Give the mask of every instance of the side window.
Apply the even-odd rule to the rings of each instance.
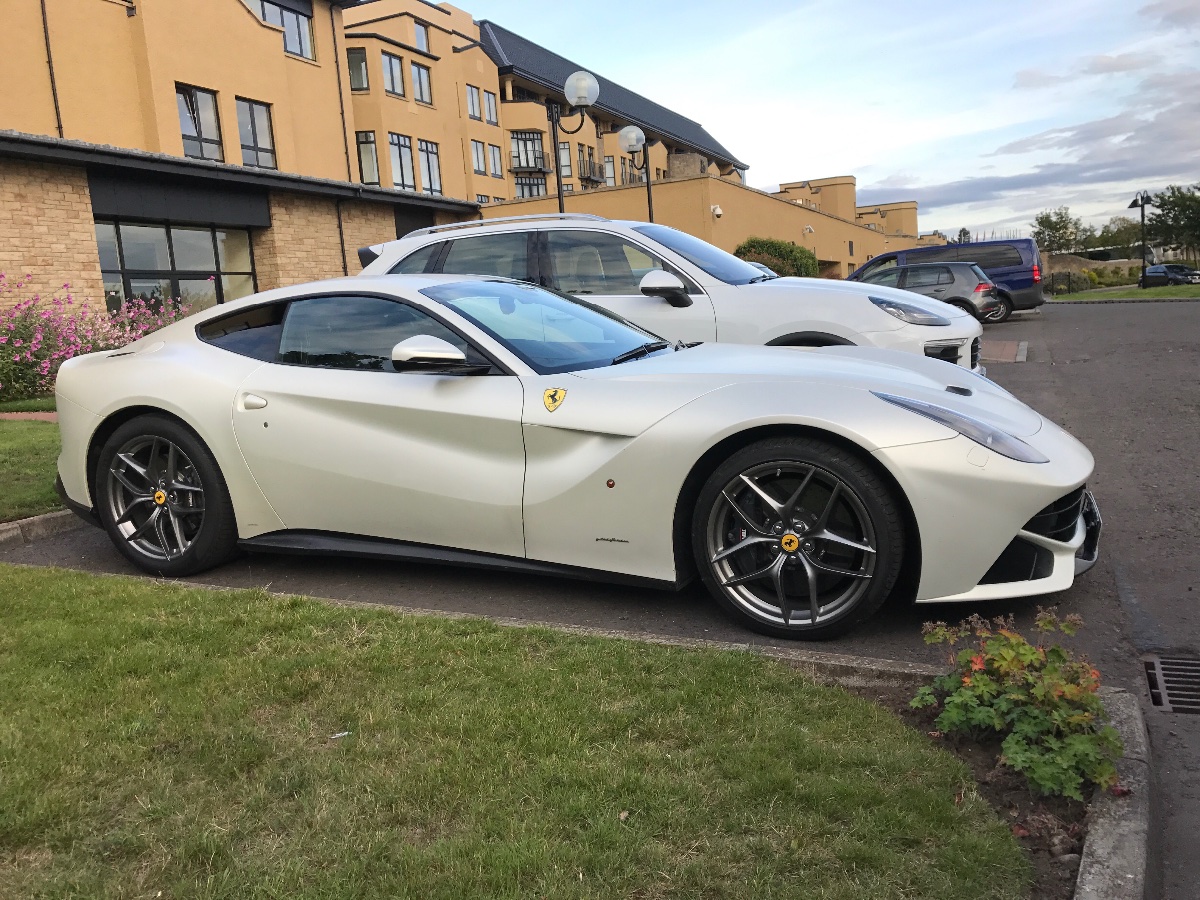
[[[888,269],[895,268],[898,263],[895,255],[889,257],[872,261],[863,267],[862,274],[860,280],[878,283],[876,277],[880,273]]]
[[[938,275],[937,284],[952,284],[954,281],[954,274],[947,268],[942,268],[938,270]]]
[[[944,271],[949,271],[938,267],[914,267],[908,269],[905,287],[909,289],[932,286],[938,283],[939,274]]]
[[[547,232],[547,244],[551,271],[550,278],[551,286],[565,293],[580,295],[624,295],[639,294],[641,277],[653,269],[670,269],[661,260],[634,244],[614,235],[588,231],[563,230]]]
[[[520,280],[529,280],[528,251],[528,232],[508,232],[477,237],[463,238],[452,241],[440,271],[453,274],[471,274],[489,276],[498,276]]]
[[[973,251],[972,261],[985,270],[990,269],[1019,266],[1023,264],[1020,252],[1015,246],[1007,245],[978,248]]]
[[[375,371],[395,371],[391,362],[391,351],[395,344],[418,335],[430,335],[447,341],[462,350],[469,364],[488,365],[490,361],[458,334],[424,312],[402,303],[377,297],[355,296],[329,296],[304,299],[291,302],[283,324],[276,362],[315,367]]]
[[[881,271],[877,271],[869,274],[862,279],[866,283],[877,284],[892,287],[896,287],[899,281],[901,270],[895,267],[894,261],[892,261],[892,266]]]
[[[392,274],[417,274],[426,272],[432,259],[436,258],[438,250],[443,246],[443,242],[435,242],[419,249],[402,260],[388,271]]]
[[[205,323],[197,327],[197,333],[201,340],[228,351],[262,361],[273,361],[279,347],[286,302],[246,309]]]

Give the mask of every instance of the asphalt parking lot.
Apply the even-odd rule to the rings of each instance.
[[[1131,687],[1143,698],[1156,763],[1159,842],[1147,896],[1176,900],[1196,897],[1200,863],[1192,849],[1200,821],[1200,717],[1161,713],[1150,706],[1140,656],[1156,649],[1200,650],[1200,556],[1200,471],[1194,458],[1200,435],[1200,303],[1109,303],[1053,306],[985,329],[985,342],[1026,342],[1025,362],[989,363],[989,376],[1084,440],[1098,460],[1093,487],[1105,519],[1100,563],[1069,591],[1051,597],[964,606],[891,604],[856,633],[820,646],[824,650],[919,662],[939,662],[944,650],[924,646],[919,632],[923,621],[958,618],[973,611],[986,615],[1013,614],[1027,626],[1039,604],[1057,604],[1062,613],[1080,613],[1088,624],[1078,641],[1109,682]],[[675,594],[588,582],[497,574],[434,566],[305,557],[248,556],[193,580],[232,587],[254,587],[338,599],[746,643],[772,643],[727,621],[697,586]],[[98,530],[87,527],[0,553],[0,561],[69,567],[91,571],[136,574]]]

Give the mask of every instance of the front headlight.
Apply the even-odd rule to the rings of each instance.
[[[1050,460],[1036,449],[1019,438],[977,419],[934,404],[880,392],[872,391],[874,395],[880,399],[938,422],[983,446],[1009,458],[1026,463],[1046,463]]]
[[[951,324],[948,319],[914,305],[895,300],[869,296],[870,302],[894,317],[910,324],[936,326],[947,326]]]

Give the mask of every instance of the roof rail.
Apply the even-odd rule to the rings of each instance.
[[[596,215],[580,213],[542,213],[493,218],[453,223],[419,229],[404,235],[405,238],[449,230],[476,227],[498,223],[544,219],[574,219],[600,221],[610,221],[604,217]]]

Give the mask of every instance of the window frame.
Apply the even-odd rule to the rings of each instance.
[[[278,153],[274,143],[273,131],[272,108],[270,104],[239,96],[234,98],[238,115],[239,133],[239,142],[241,138],[241,116],[243,105],[248,109],[251,132],[251,139],[255,142],[251,147],[241,142],[242,158],[242,166],[274,170],[278,170]],[[258,119],[255,113],[255,107],[262,108],[265,112],[270,147],[265,147],[259,143],[258,126]],[[264,152],[269,153],[274,162],[270,165],[264,165],[258,161]],[[247,151],[254,152],[256,163],[246,163],[246,155]]]
[[[419,50],[426,53],[430,53],[430,26],[426,23],[418,20],[414,22],[414,46]]]
[[[183,119],[180,117],[180,128],[185,158],[224,162],[223,143],[217,92],[186,83],[176,82],[177,109],[181,96],[190,116],[194,109],[195,115],[192,120],[197,132],[194,137],[183,133]],[[214,125],[216,129],[216,137],[205,136],[196,95],[207,94],[212,100]],[[200,156],[188,152],[187,141],[193,141],[200,145]],[[219,154],[215,157],[204,155],[203,148],[209,145],[215,146]]]
[[[477,121],[483,121],[482,112],[482,103],[480,93],[480,89],[476,86],[470,84],[466,84],[467,111],[469,119]]]
[[[572,171],[572,164],[570,148],[570,140],[565,141],[559,141],[558,148],[559,158],[558,162],[559,164],[561,177],[568,178],[574,177]]]
[[[410,73],[413,95],[412,99],[419,103],[433,106],[431,68],[410,59]]]
[[[393,189],[417,192],[416,181],[416,166],[413,154],[412,140],[411,136],[388,131],[389,159]],[[401,180],[397,183],[397,163],[399,163],[399,169]],[[408,168],[406,173],[404,168],[405,154],[407,158]],[[404,180],[406,174],[410,177],[409,181]]]
[[[381,59],[383,74],[383,84],[385,93],[392,96],[406,98],[404,82],[403,57],[386,51],[381,51]],[[398,78],[399,90],[395,89]],[[394,67],[390,64],[394,62]]]
[[[473,173],[479,175],[487,175],[487,154],[485,142],[474,139],[471,139]]]
[[[440,158],[439,145],[435,142],[418,139],[418,154],[421,176],[421,193],[438,196],[443,195],[440,168]]]
[[[264,22],[282,28],[285,53],[316,62],[315,49],[315,40],[311,17],[283,7],[271,0],[260,0],[260,16]],[[288,23],[293,18],[297,26],[298,49],[290,49],[289,44],[289,32]],[[267,12],[268,8],[277,12],[278,21],[274,21]],[[299,31],[299,26],[302,21],[304,27],[303,36]]]
[[[347,47],[346,51],[348,75],[352,92],[366,92],[370,90],[370,84],[368,54],[366,47]],[[356,69],[361,78],[361,84],[355,85],[355,75]]]
[[[498,145],[488,143],[491,171],[491,176],[497,178],[504,179],[503,154],[502,148]]]
[[[380,186],[378,150],[375,131],[356,131],[355,135],[360,174],[360,184]],[[373,163],[375,171],[375,181],[367,181],[364,163],[364,150],[365,146],[370,146],[373,157]],[[369,135],[369,140],[365,137]]]
[[[484,112],[486,124],[499,126],[498,115],[498,102],[497,93],[486,90],[483,91],[484,99]]]

